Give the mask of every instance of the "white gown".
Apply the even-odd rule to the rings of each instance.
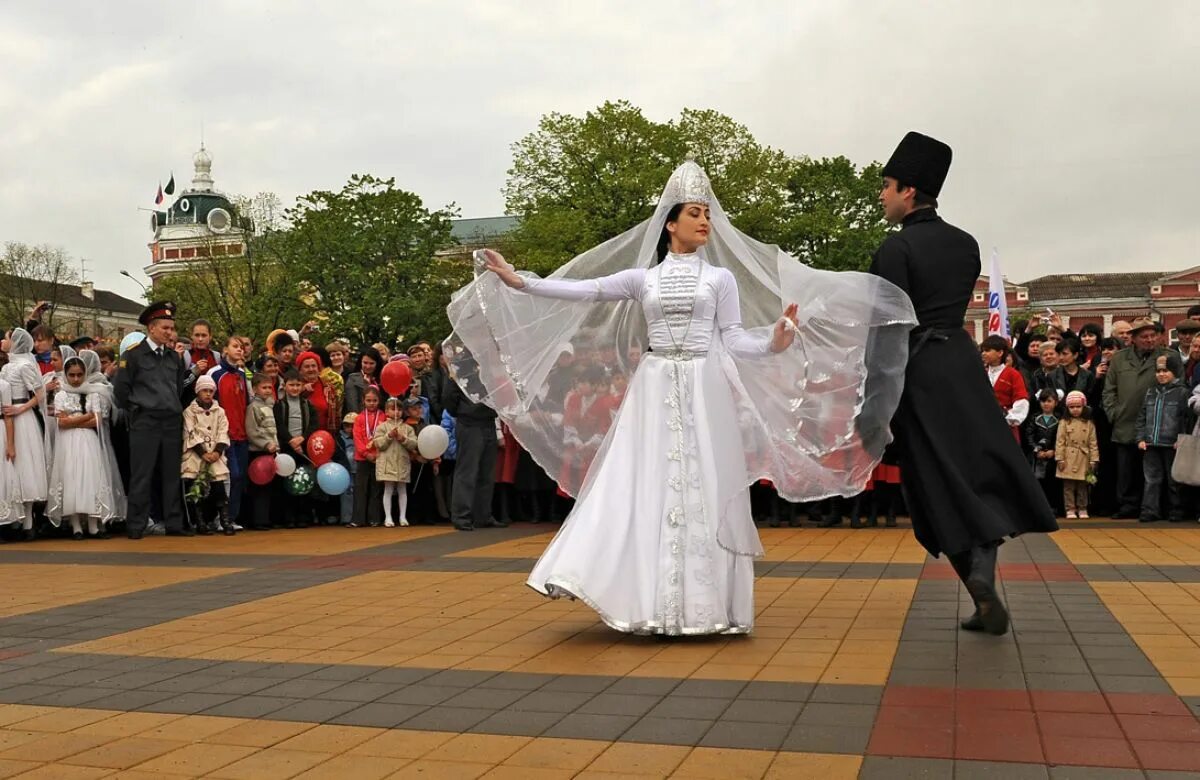
[[[16,448],[17,452],[15,464],[25,503],[44,501],[48,498],[48,472],[44,435],[35,409],[30,409],[9,421],[14,425]],[[22,403],[44,387],[43,381],[34,364],[22,361],[9,363],[0,368],[0,377],[9,383],[14,399]]]
[[[711,266],[695,255],[668,255],[660,265],[649,269],[631,269],[592,281],[526,280],[527,294],[576,301],[638,300],[646,317],[651,351],[642,359],[613,423],[590,468],[574,509],[531,573],[527,583],[543,595],[576,597],[591,606],[610,627],[623,632],[680,635],[750,632],[753,624],[753,558],[762,552],[750,511],[746,465],[730,382],[728,352],[746,358],[770,355],[769,331],[750,333],[742,328],[736,280],[728,270]]]
[[[7,420],[0,415],[0,525],[16,524],[22,521],[25,515],[25,508],[19,479],[14,462],[8,461],[5,450]],[[0,380],[0,406],[11,404],[12,400],[11,386],[5,380]]]
[[[51,494],[47,514],[56,527],[64,516],[81,515],[107,522],[116,516],[115,502],[107,465],[108,461],[97,428],[81,428],[58,429],[50,478]],[[106,425],[108,413],[107,402],[102,395],[94,393],[82,395],[61,390],[56,395],[56,409],[57,413],[82,414],[81,399],[86,397],[87,411],[97,413],[101,425]]]

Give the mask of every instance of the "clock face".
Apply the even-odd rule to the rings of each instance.
[[[229,229],[231,222],[230,214],[224,209],[218,207],[211,210],[207,216],[207,222],[208,226],[213,232],[220,233],[224,233]]]

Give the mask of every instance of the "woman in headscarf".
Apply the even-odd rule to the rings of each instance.
[[[34,342],[30,333],[21,327],[12,331],[6,349],[10,360],[0,371],[0,377],[10,384],[13,396],[12,403],[4,407],[3,412],[7,422],[14,427],[16,453],[14,462],[25,506],[23,525],[27,539],[33,539],[33,505],[48,498],[48,470],[49,441],[33,410],[40,409],[45,420],[45,387],[33,353]]]

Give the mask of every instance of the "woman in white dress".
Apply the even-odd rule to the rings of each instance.
[[[105,529],[108,523],[124,514],[124,498],[109,435],[109,421],[113,406],[112,388],[102,373],[98,356],[90,350],[83,350],[79,356],[68,358],[64,365],[64,380],[57,395],[55,424],[58,430],[50,479],[50,496],[46,515],[55,526],[59,526],[64,517],[68,519],[75,539],[82,540],[84,536],[82,525],[85,518],[91,538],[109,538]]]
[[[14,426],[0,414],[0,440],[3,444],[3,450],[0,456],[0,526],[18,524],[22,522],[25,512],[19,479],[15,467],[16,451]],[[12,405],[12,389],[7,381],[0,379],[0,407]]]
[[[748,485],[761,476],[773,479],[781,494],[799,500],[860,491],[887,443],[886,422],[898,402],[907,334],[916,318],[899,288],[859,275],[824,274],[802,267],[792,258],[738,233],[723,214],[700,167],[688,162],[675,171],[651,220],[577,258],[547,280],[517,271],[491,250],[477,254],[477,280],[456,294],[448,310],[455,333],[447,343],[455,379],[469,396],[494,407],[533,457],[552,475],[584,473],[583,483],[561,486],[578,497],[574,509],[530,575],[528,584],[543,595],[583,599],[610,627],[625,632],[677,635],[749,633],[753,624],[753,558],[763,553],[750,513]],[[568,351],[575,365],[602,365],[614,374],[632,373],[625,396],[598,450],[581,463],[568,462],[586,449],[562,447],[562,405],[556,393],[559,358]],[[747,308],[756,328],[742,327]],[[650,353],[639,354],[648,337]]]
[[[9,383],[13,397],[12,402],[4,407],[3,412],[7,423],[13,426],[16,449],[15,466],[24,504],[23,528],[27,539],[33,539],[33,505],[48,498],[48,442],[35,410],[39,408],[45,416],[45,388],[32,351],[34,343],[30,334],[23,327],[11,331],[7,346],[9,362],[0,369],[0,378]]]

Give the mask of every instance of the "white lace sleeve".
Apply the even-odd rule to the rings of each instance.
[[[747,332],[743,327],[736,281],[731,273],[724,268],[717,279],[719,287],[716,308],[716,322],[724,345],[733,355],[749,358],[770,355],[771,328],[757,328],[752,332]]]
[[[636,300],[640,298],[645,269],[627,269],[610,275],[591,280],[545,279],[522,275],[526,285],[520,291],[536,296],[571,301],[589,302],[612,301],[631,299]]]

